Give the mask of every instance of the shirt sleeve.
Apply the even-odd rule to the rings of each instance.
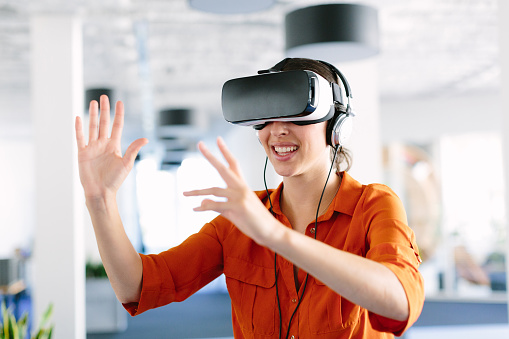
[[[122,304],[132,316],[140,314],[150,309],[158,307],[177,301],[182,301],[213,280],[223,273],[223,254],[220,236],[217,231],[217,225],[222,223],[208,223],[197,233],[192,235],[179,245],[161,253],[148,255],[140,254],[143,266],[142,289],[140,299],[137,303]]]
[[[363,202],[363,223],[367,228],[367,239],[369,247],[366,257],[372,260],[379,262],[389,268],[396,276],[404,288],[408,301],[409,316],[407,321],[401,322],[372,313],[368,315],[373,328],[380,331],[391,332],[399,336],[411,326],[419,318],[424,302],[424,282],[418,268],[421,261],[413,231],[407,224],[406,214],[400,200],[394,192],[384,185],[370,185],[368,191]]]

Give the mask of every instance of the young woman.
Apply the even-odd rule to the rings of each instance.
[[[226,188],[215,187],[187,192],[186,196],[217,196],[220,200],[204,199],[196,211],[215,211],[221,214],[178,246],[156,255],[136,254],[123,229],[115,198],[116,192],[131,169],[137,154],[147,139],[133,141],[123,157],[120,151],[120,142],[123,120],[122,102],[117,103],[112,131],[109,137],[109,105],[107,97],[103,96],[100,104],[101,118],[98,122],[98,102],[90,103],[89,142],[84,140],[80,118],[76,120],[80,175],[102,259],[112,285],[118,298],[132,315],[176,301],[182,301],[220,275],[225,274],[232,305],[232,319],[235,338],[389,338],[401,334],[413,324],[420,314],[424,302],[423,281],[418,269],[420,259],[412,230],[406,224],[406,216],[400,200],[388,187],[379,184],[361,185],[346,172],[339,169],[341,163],[350,160],[342,146],[330,145],[330,121],[305,125],[276,121],[268,123],[257,132],[271,165],[284,180],[277,189],[257,192],[251,191],[242,176],[241,169],[221,138],[217,143],[226,163],[213,156],[202,142],[197,146],[226,182]],[[322,62],[305,59],[290,59],[281,70],[306,69],[319,74],[331,82],[338,82],[336,74]],[[335,174],[328,175],[332,164],[331,147],[337,161]]]

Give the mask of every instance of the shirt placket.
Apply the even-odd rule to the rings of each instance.
[[[287,311],[283,320],[283,328],[288,330],[288,324],[293,313],[299,303],[299,292],[302,293],[302,291],[304,284],[304,280],[301,282],[300,291],[296,289],[294,277],[293,263],[282,257],[279,257],[278,263],[284,283],[284,287],[286,288],[289,298],[285,301],[286,305],[281,305],[281,307],[286,307]],[[291,322],[288,338],[292,338],[296,339],[299,338],[299,324],[301,320],[300,317],[301,305],[295,313]],[[315,227],[314,223],[307,226],[306,235],[314,238]],[[309,286],[305,288],[307,289],[309,294]]]
[[[285,308],[286,310],[283,314],[283,328],[286,332],[289,324],[290,318],[298,304],[298,294],[295,285],[293,271],[293,265],[294,264],[282,257],[279,257],[279,264],[281,271],[282,278],[282,283],[278,283],[279,288],[285,287],[288,299],[281,301],[285,304],[281,304],[281,308]],[[294,339],[298,337],[299,312],[297,311],[292,320],[290,327],[289,338],[293,337]]]
[[[300,320],[300,305],[293,318],[290,325],[289,322],[291,317],[299,303],[299,295],[295,285],[293,263],[278,255],[278,264],[289,299],[284,301],[285,305],[281,304],[281,308],[286,308],[287,311],[283,313],[282,325],[285,333],[289,325],[290,326],[288,338],[295,339],[299,338],[298,332]],[[314,221],[307,226],[305,234],[310,237],[315,238],[316,226]],[[281,214],[275,215],[277,219],[288,227],[292,228],[287,218]],[[278,279],[278,287],[283,287],[280,282]],[[299,290],[302,290],[304,281],[302,283]],[[322,217],[318,219],[324,219],[322,215]],[[308,290],[309,286],[305,289]]]

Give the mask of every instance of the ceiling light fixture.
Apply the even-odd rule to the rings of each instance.
[[[115,102],[114,93],[113,89],[105,87],[101,87],[97,88],[92,88],[86,89],[85,93],[84,104],[85,111],[88,115],[89,106],[91,101],[94,100],[98,102],[99,104],[100,100],[100,96],[104,95],[108,96],[110,103],[114,103]],[[112,105],[112,111],[114,111],[114,105]]]
[[[288,57],[302,57],[327,60],[334,62],[351,61],[362,59],[378,54],[379,50],[378,14],[376,9],[366,5],[341,3],[320,5],[298,9],[287,14],[285,19],[286,39],[286,53]]]
[[[218,14],[238,14],[249,13],[264,10],[270,8],[275,2],[275,0],[188,0],[189,4],[191,7],[201,11]]]

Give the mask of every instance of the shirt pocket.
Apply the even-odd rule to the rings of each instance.
[[[352,303],[335,292],[318,280],[316,279],[309,296],[310,300],[309,315],[310,330],[312,334],[322,334],[339,331],[354,325],[359,321],[360,313],[360,306]]]
[[[275,331],[276,313],[276,301],[275,278],[274,268],[259,266],[247,261],[237,258],[227,257],[225,261],[224,270],[226,281],[232,304],[233,310],[243,331],[259,335],[273,335]]]

